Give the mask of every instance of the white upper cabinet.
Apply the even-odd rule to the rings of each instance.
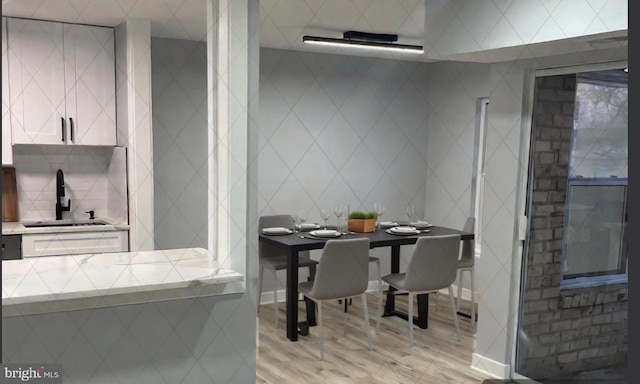
[[[12,152],[12,146],[10,118],[9,86],[7,48],[7,40],[6,33],[7,29],[6,22],[6,18],[2,17],[2,60],[1,64],[2,74],[2,150],[2,165],[10,165],[13,163]]]
[[[65,78],[67,95],[66,100],[66,113],[69,120],[70,140],[75,144],[116,146],[115,84],[114,29],[81,25],[65,24],[64,31]]]
[[[9,78],[12,138],[14,144],[65,144],[64,129],[65,107],[63,39],[63,29],[61,24],[56,23],[16,19],[8,19]]]
[[[108,28],[8,18],[8,34],[11,124],[14,144],[106,145],[116,146],[115,107],[115,69],[113,28]]]

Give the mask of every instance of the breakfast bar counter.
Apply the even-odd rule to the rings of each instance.
[[[40,257],[2,262],[2,349],[3,363],[28,364],[60,364],[63,383],[207,383],[227,372],[234,372],[238,368],[229,362],[243,361],[234,345],[247,341],[253,342],[255,338],[241,338],[242,332],[253,332],[256,326],[255,308],[246,297],[244,275],[221,267],[207,250],[200,248]]]
[[[167,250],[40,257],[2,262],[2,316],[7,317],[42,313],[94,308],[232,293],[244,292],[244,278],[242,274],[221,268],[208,251],[202,248],[187,248]]]

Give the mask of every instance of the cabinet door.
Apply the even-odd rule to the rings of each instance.
[[[115,100],[116,96],[114,42],[114,30],[110,28],[67,24],[64,27],[64,44],[66,83],[66,107],[70,130],[69,143],[85,145],[99,145],[116,146]]]
[[[104,231],[102,232],[80,232],[58,233],[36,234],[26,234],[22,235],[22,254],[23,258],[45,256],[81,254],[93,254],[119,252],[129,252],[128,239],[128,231]]]
[[[1,64],[2,76],[2,145],[2,165],[10,165],[13,163],[12,156],[12,140],[10,120],[9,95],[8,61],[7,54],[7,35],[6,18],[2,17],[2,60]]]
[[[11,126],[14,144],[66,144],[63,129],[65,113],[65,106],[63,44],[63,26],[59,23],[9,18],[8,23],[8,47]]]

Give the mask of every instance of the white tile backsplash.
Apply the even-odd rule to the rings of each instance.
[[[14,164],[16,168],[16,177],[18,196],[20,221],[45,220],[55,220],[56,186],[56,174],[58,169],[63,170],[66,196],[71,199],[71,211],[62,213],[64,219],[85,219],[89,217],[84,211],[94,210],[97,218],[108,216],[109,187],[108,172],[114,149],[109,147],[91,147],[39,146],[35,145],[21,146],[16,145],[14,149]],[[114,180],[126,177],[123,172],[118,175],[114,174],[112,178]]]

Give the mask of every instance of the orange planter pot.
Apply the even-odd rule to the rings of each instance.
[[[376,219],[348,219],[348,229],[350,232],[367,233],[375,231],[375,227]]]

